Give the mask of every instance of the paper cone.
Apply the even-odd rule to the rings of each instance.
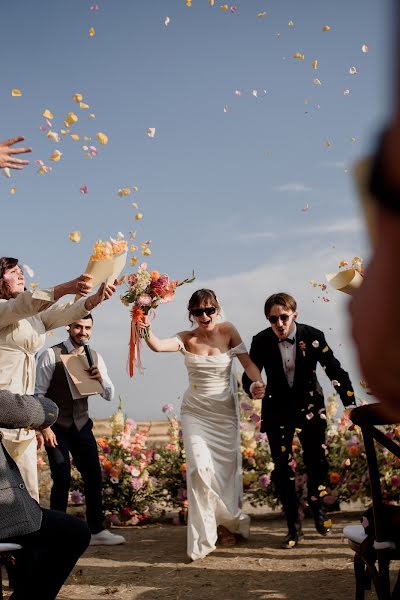
[[[350,268],[352,269],[347,269],[334,274],[327,274],[326,277],[327,280],[332,287],[337,290],[348,294],[353,295],[357,288],[359,288],[363,280],[363,278],[357,270]]]
[[[112,257],[97,261],[92,261],[90,260],[84,272],[88,274],[92,275],[92,282],[93,288],[104,282],[111,284],[116,280],[125,267],[127,256],[127,252],[122,253]],[[78,294],[75,298],[75,301],[82,297]]]

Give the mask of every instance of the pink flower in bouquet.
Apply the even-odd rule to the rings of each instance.
[[[137,305],[143,307],[147,307],[151,306],[152,302],[152,299],[150,295],[145,293],[137,297],[136,301]]]
[[[170,413],[174,411],[174,407],[173,404],[167,404],[162,407],[162,412],[166,414]]]
[[[143,486],[143,481],[138,477],[133,477],[131,483],[134,490],[138,490],[142,488]]]
[[[130,274],[128,277],[128,284],[130,287],[134,287],[137,284],[138,278],[136,274]]]
[[[255,437],[256,442],[258,443],[262,442],[261,443],[267,440],[267,434],[265,433],[257,433]]]
[[[264,488],[266,488],[269,486],[271,479],[269,475],[265,474],[264,474],[260,476],[258,482],[259,480],[259,485]]]
[[[258,414],[254,413],[253,413],[250,418],[252,422],[257,424],[261,421],[261,417]]]

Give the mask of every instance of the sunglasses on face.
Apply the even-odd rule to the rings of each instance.
[[[290,314],[282,314],[278,316],[272,316],[268,317],[268,321],[269,320],[271,324],[276,324],[280,319],[282,322],[283,323],[287,323],[291,315],[292,317],[293,313]]]
[[[192,315],[196,317],[200,317],[204,314],[203,313],[207,315],[208,316],[215,314],[216,310],[216,308],[212,306],[210,307],[193,309],[191,312]]]

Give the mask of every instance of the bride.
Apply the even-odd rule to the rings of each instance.
[[[187,553],[192,560],[203,558],[216,548],[217,538],[222,545],[235,545],[235,534],[247,538],[249,534],[250,517],[241,511],[242,483],[239,410],[231,375],[233,358],[237,356],[247,375],[253,382],[253,397],[263,397],[265,390],[259,370],[251,360],[236,328],[229,322],[216,322],[221,309],[215,294],[211,289],[202,289],[193,293],[188,303],[189,319],[196,327],[189,331],[180,332],[175,338],[158,339],[151,330],[148,318],[145,325],[148,330],[147,344],[154,352],[182,352],[189,377],[189,386],[184,395],[181,410],[181,421],[187,464],[188,526]]]

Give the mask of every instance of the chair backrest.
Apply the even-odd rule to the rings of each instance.
[[[362,432],[366,454],[369,476],[373,509],[375,533],[375,538],[377,545],[384,544],[387,540],[387,530],[384,523],[383,499],[380,478],[379,468],[376,451],[375,443],[379,444],[400,459],[400,446],[383,432],[376,427],[376,425],[388,425],[393,424],[382,415],[380,405],[373,405],[361,406],[353,410],[351,414],[352,422],[360,426]]]

